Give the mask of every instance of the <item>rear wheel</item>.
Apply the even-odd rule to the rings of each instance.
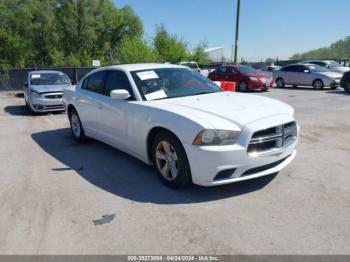
[[[285,83],[283,79],[282,78],[278,78],[276,81],[276,86],[279,88],[284,88],[285,87]]]
[[[71,130],[72,133],[74,137],[77,141],[82,142],[86,141],[86,135],[77,112],[75,109],[72,109],[69,115]]]
[[[313,84],[313,88],[317,90],[320,90],[324,88],[324,84],[322,80],[321,79],[318,79],[314,80]]]
[[[248,90],[248,86],[247,82],[243,81],[242,80],[239,84],[238,89],[239,92],[247,92]]]
[[[163,131],[156,135],[152,145],[152,159],[157,172],[160,179],[164,184],[170,187],[175,189],[184,188],[192,184],[190,169],[186,153],[180,141],[171,132]]]
[[[349,95],[350,91],[350,87],[345,87],[344,89],[345,93],[348,93]]]

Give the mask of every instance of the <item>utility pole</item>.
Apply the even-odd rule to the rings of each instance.
[[[235,45],[234,60],[234,64],[237,64],[237,59],[238,47],[239,31],[240,9],[240,0],[237,0],[237,7],[236,22],[236,26],[235,41]]]

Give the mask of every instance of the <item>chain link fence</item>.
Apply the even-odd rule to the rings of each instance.
[[[25,82],[27,81],[27,77],[29,72],[37,70],[55,70],[60,71],[66,74],[74,85],[76,83],[88,73],[95,68],[91,67],[61,67],[59,68],[12,68],[5,70],[0,69],[0,91],[13,90],[22,90]]]

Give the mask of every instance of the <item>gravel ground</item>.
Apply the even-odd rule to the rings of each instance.
[[[66,114],[29,115],[24,106],[24,101],[20,94],[0,92],[0,197],[1,201],[0,218],[0,254],[350,254],[350,97],[340,91],[301,89],[276,89],[266,93],[256,94],[280,99],[294,106],[301,129],[301,137],[297,156],[294,162],[276,176],[259,179],[225,186],[206,188],[196,186],[182,191],[171,190],[161,184],[151,168],[139,161],[117,150],[96,141],[91,141],[86,144],[79,144],[72,140]],[[114,219],[105,224],[95,225],[93,221],[115,213]]]

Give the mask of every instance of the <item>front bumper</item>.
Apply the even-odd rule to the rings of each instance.
[[[276,150],[257,155],[252,155],[247,152],[249,142],[254,132],[265,128],[289,122],[295,120],[287,119],[282,120],[278,117],[273,117],[251,124],[244,128],[236,144],[227,146],[206,146],[184,145],[190,165],[193,183],[198,185],[209,186],[222,185],[255,178],[272,174],[278,172],[288,165],[296,157],[296,152],[295,148],[297,144],[298,139],[286,148],[280,150]],[[219,174],[227,171],[230,173],[222,179],[217,179]]]
[[[53,98],[55,99],[43,97],[38,97],[40,98],[32,98],[30,102],[31,109],[35,112],[46,112],[63,111],[66,109],[65,108],[63,104],[63,99],[61,98]]]
[[[248,84],[250,90],[260,89],[264,89],[273,88],[274,82],[272,81],[268,82],[264,82],[259,80],[260,81],[250,81]]]
[[[338,80],[337,78],[336,80],[332,80],[330,84],[330,87],[339,87],[340,85],[340,79]]]

